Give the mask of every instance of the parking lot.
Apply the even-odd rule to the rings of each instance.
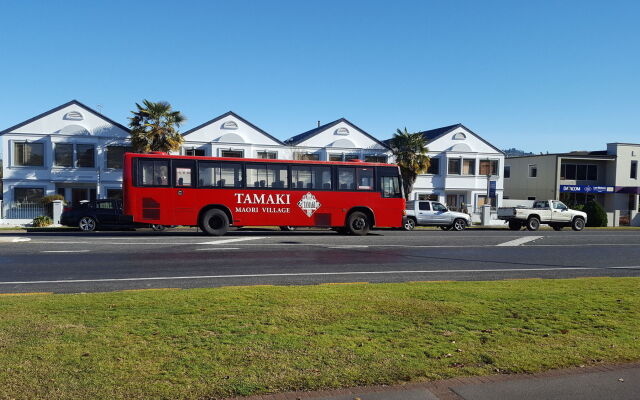
[[[640,276],[640,230],[610,230],[514,232],[496,229],[457,232],[434,230],[419,230],[408,232],[389,230],[377,230],[365,237],[347,236],[324,230],[306,230],[287,232],[265,229],[245,229],[231,232],[223,237],[209,237],[190,229],[176,229],[158,233],[149,231],[84,233],[78,232],[14,233],[0,233],[0,292],[82,292],[153,288],[180,288],[267,284],[302,284],[368,282],[391,282],[437,280],[483,280],[529,278],[564,278],[582,276]]]

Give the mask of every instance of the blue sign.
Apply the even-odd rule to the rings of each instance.
[[[490,181],[489,192],[489,197],[491,198],[495,198],[496,196],[496,186],[497,182],[495,181]]]
[[[605,186],[583,185],[560,185],[560,192],[579,193],[615,193],[615,186]]]

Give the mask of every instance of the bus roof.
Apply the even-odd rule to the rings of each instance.
[[[214,157],[198,156],[172,155],[160,152],[156,152],[152,153],[125,153],[125,157],[161,158],[174,159],[188,159],[210,161],[233,161],[240,162],[281,163],[331,165],[341,165],[352,166],[356,165],[363,166],[391,166],[396,167],[396,164],[369,162],[365,162],[361,160],[357,159],[350,161],[327,161],[305,160],[268,159],[241,158],[229,157]]]

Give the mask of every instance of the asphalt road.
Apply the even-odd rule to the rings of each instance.
[[[592,276],[640,276],[640,230],[537,231],[475,230],[460,232],[433,230],[418,230],[411,232],[378,229],[365,237],[343,236],[331,231],[311,231],[283,232],[272,230],[239,230],[222,237],[205,236],[192,230],[122,232],[0,233],[0,293],[35,292],[83,292],[154,288],[181,288],[268,284],[312,284],[334,282],[385,282],[451,280],[484,280],[530,278],[562,278]]]

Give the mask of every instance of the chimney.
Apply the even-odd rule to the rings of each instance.
[[[320,127],[320,120],[317,121],[317,126]]]

